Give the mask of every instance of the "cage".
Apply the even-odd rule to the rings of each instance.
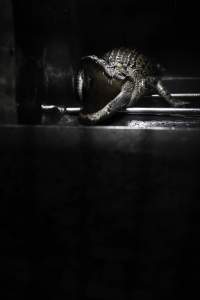
[[[0,0],[0,190],[0,212],[2,227],[2,249],[1,264],[4,280],[0,293],[2,299],[14,298],[31,299],[41,296],[47,299],[164,299],[176,299],[183,296],[193,298],[199,295],[199,268],[200,264],[198,236],[200,231],[199,220],[199,193],[200,143],[199,139],[200,121],[200,74],[198,4],[194,1],[186,2],[178,0],[161,1],[157,0],[106,0],[97,1],[87,0]],[[104,123],[91,126],[81,124],[78,117],[82,104],[77,101],[74,91],[74,80],[82,58],[88,55],[102,56],[106,51],[119,47],[128,47],[137,49],[160,64],[166,70],[162,80],[172,95],[190,103],[184,108],[171,108],[156,94],[144,97],[134,106],[125,108]],[[93,90],[89,90],[89,97],[96,101],[100,94],[106,96],[104,86]]]

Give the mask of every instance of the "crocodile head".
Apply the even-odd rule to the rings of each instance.
[[[122,78],[117,78],[114,76],[110,76],[106,73],[104,68],[94,60],[87,57],[82,59],[80,68],[79,69],[76,80],[76,90],[77,94],[82,106],[82,109],[80,113],[80,120],[85,123],[92,124],[98,123],[108,118],[114,112],[111,110],[109,110],[109,105],[110,101],[116,97],[120,93],[123,82]],[[113,67],[113,71],[111,68],[111,72],[116,72],[116,68]]]

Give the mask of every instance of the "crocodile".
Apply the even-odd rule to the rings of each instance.
[[[127,107],[133,106],[137,103],[139,99],[145,95],[150,95],[153,93],[158,93],[171,107],[185,107],[186,102],[173,98],[164,85],[161,79],[162,69],[159,64],[152,63],[151,60],[141,53],[134,49],[124,48],[117,48],[105,53],[102,57],[98,57],[95,55],[84,56],[81,60],[80,65],[75,80],[75,91],[79,99],[82,103],[83,108],[80,113],[80,121],[90,124],[94,124],[99,123],[109,118],[117,112]],[[100,94],[105,93],[97,103],[92,99],[88,100],[90,91],[93,85],[96,84],[96,89]],[[96,99],[98,93],[93,97]]]

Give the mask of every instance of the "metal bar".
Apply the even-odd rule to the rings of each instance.
[[[146,108],[136,107],[132,107],[130,108],[125,108],[127,109],[123,111],[124,113],[133,114],[153,114],[157,115],[160,114],[165,115],[174,114],[174,115],[178,114],[187,115],[199,115],[200,117],[200,108],[166,108],[160,107]]]
[[[139,114],[187,114],[200,115],[200,108],[176,108],[150,107],[129,107],[131,108],[127,108],[120,113]],[[81,107],[68,107],[52,105],[42,105],[42,109],[47,112],[49,111],[56,110],[62,114],[68,113],[69,114],[77,114],[81,111]],[[200,93],[175,93],[171,95],[175,98],[200,98]],[[148,98],[162,98],[157,94],[152,94],[154,95],[146,96]]]
[[[179,97],[185,98],[189,97],[190,98],[197,98],[199,97],[200,99],[200,93],[175,93],[170,95],[172,95],[172,97],[176,98],[176,97],[180,98]],[[161,96],[157,94],[152,94],[154,95],[147,96],[145,97],[152,98],[161,98]]]
[[[73,108],[75,107],[67,107],[66,110],[67,113],[78,113],[82,110],[81,109],[80,107]]]
[[[193,81],[200,80],[200,77],[188,76],[189,77],[175,76],[163,76],[162,79],[162,81],[182,81],[186,80]]]
[[[139,107],[132,107],[128,108],[124,109],[126,110],[120,111],[120,113],[137,114],[153,114],[157,115],[160,114],[164,115],[175,114],[173,115],[179,114],[186,115],[184,114],[191,115],[200,115],[200,108],[177,108],[153,107],[149,108]],[[42,105],[43,110],[48,112],[49,111],[53,109],[55,109],[59,111],[59,112],[63,114],[65,113],[74,114],[78,114],[81,110],[81,108],[79,107],[67,107],[65,108],[51,105],[51,106],[46,105]]]

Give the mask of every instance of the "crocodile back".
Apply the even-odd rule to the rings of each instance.
[[[107,52],[103,57],[103,58],[107,63],[112,65],[114,66],[118,64],[122,64],[125,69],[131,68],[134,70],[138,70],[142,76],[146,77],[147,76],[158,76],[160,75],[160,71],[156,64],[153,64],[147,57],[142,54],[140,54],[137,50],[126,48],[121,48],[117,49],[117,48]]]

